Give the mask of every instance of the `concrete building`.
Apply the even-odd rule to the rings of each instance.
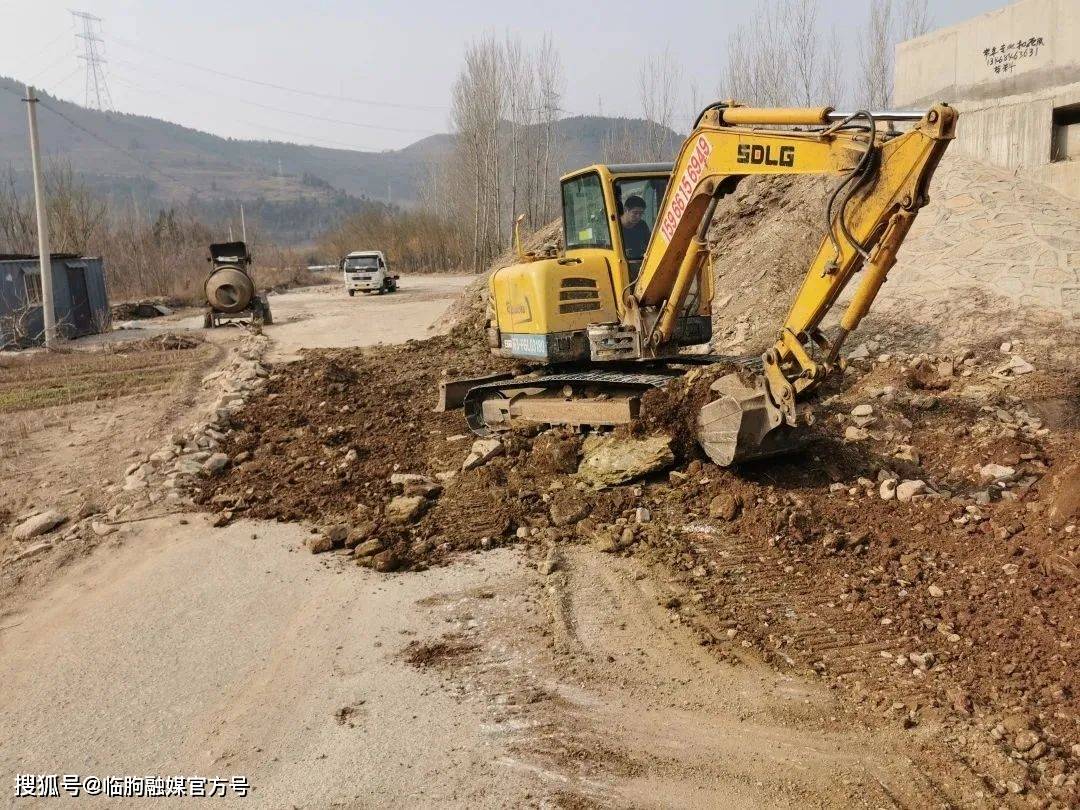
[[[107,331],[111,326],[110,306],[102,260],[98,258],[80,257],[73,254],[51,254],[51,269],[55,316],[58,332],[67,339]],[[0,349],[17,348],[44,344],[44,335],[41,277],[38,257],[26,255],[0,255]]]
[[[899,44],[896,49],[894,103],[895,107],[921,107],[938,100],[953,103],[962,113],[956,141],[949,154],[959,153],[1022,174],[1051,186],[1071,197],[1080,199],[1080,0],[1021,0],[1003,8]]]

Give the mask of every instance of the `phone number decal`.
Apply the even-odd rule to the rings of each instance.
[[[704,171],[709,157],[712,151],[711,145],[704,136],[699,136],[692,154],[676,188],[661,224],[661,231],[666,240],[670,241],[692,195],[697,183]]]

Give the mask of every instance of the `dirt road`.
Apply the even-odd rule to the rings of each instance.
[[[638,562],[573,548],[550,576],[542,577],[524,550],[494,551],[421,573],[385,577],[356,567],[348,557],[308,554],[301,525],[246,522],[212,530],[203,514],[180,514],[128,524],[87,558],[71,563],[40,588],[6,605],[0,625],[0,770],[10,786],[18,774],[246,776],[252,796],[221,803],[263,807],[570,806],[712,807],[911,806],[971,801],[974,794],[909,759],[912,738],[863,729],[820,686],[783,676],[752,661],[720,662],[668,607],[674,587]],[[417,295],[353,300],[322,290],[275,297],[276,325],[267,329],[281,358],[303,345],[357,345],[375,335],[397,340],[419,336],[462,282],[439,279]]]

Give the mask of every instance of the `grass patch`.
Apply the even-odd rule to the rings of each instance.
[[[11,413],[87,401],[104,400],[132,394],[144,394],[167,390],[184,371],[207,357],[214,349],[208,344],[200,344],[192,348],[180,350],[149,350],[127,353],[104,351],[51,354],[38,353],[0,358],[0,413]]]

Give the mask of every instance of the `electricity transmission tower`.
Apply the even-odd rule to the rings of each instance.
[[[101,18],[85,12],[71,10],[76,29],[76,39],[82,41],[82,53],[77,57],[86,64],[85,95],[85,106],[101,110],[112,110],[112,102],[105,74],[104,41],[101,36]]]

